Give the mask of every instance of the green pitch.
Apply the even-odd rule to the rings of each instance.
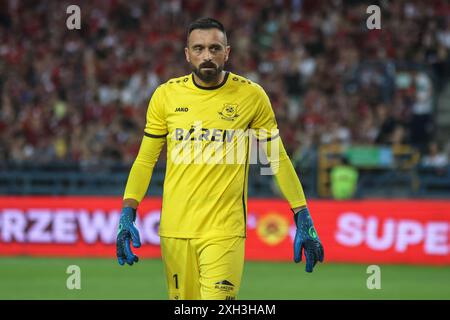
[[[438,267],[381,265],[381,290],[367,290],[366,281],[369,276],[366,272],[367,265],[336,264],[319,264],[311,275],[304,272],[304,263],[298,265],[291,263],[246,262],[239,299],[450,299],[450,267]],[[126,266],[120,267],[114,259],[73,259],[21,257],[17,258],[0,258],[0,299],[167,299],[162,263],[159,259],[141,261],[132,267]],[[67,290],[66,281],[69,276],[66,272],[68,265],[78,265],[81,270],[81,290]]]

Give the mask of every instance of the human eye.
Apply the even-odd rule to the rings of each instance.
[[[197,53],[200,53],[203,49],[203,47],[199,45],[195,45],[194,47],[193,45],[193,51]]]
[[[222,48],[220,47],[222,46],[217,45],[213,45],[210,47],[210,51],[214,53],[219,52],[220,52]]]

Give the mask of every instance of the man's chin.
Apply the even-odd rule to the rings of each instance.
[[[196,74],[200,79],[201,80],[206,83],[212,83],[218,80],[220,74],[219,73],[217,70],[207,69],[209,70],[202,69],[197,73]]]

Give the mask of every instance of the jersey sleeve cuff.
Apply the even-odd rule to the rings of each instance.
[[[168,134],[169,133],[159,134],[149,133],[144,131],[144,136],[151,138],[163,138],[167,136]]]
[[[291,209],[293,212],[293,209],[299,207],[304,206],[308,205],[307,204],[306,200],[302,200],[304,201],[292,202],[290,204]]]

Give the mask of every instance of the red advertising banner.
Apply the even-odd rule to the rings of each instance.
[[[325,259],[329,262],[428,264],[450,265],[449,245],[450,215],[450,201],[371,200],[363,201],[319,201],[309,201],[309,206],[316,228],[325,248]],[[115,257],[115,240],[122,199],[114,197],[0,197],[0,255],[67,256],[92,256]],[[293,259],[293,241],[295,234],[295,225],[287,203],[283,200],[265,199],[250,199],[248,204],[246,260],[273,260],[280,261]],[[143,246],[135,251],[141,257],[160,257],[158,230],[161,204],[161,200],[157,198],[147,198],[140,204],[137,224],[140,231]]]

